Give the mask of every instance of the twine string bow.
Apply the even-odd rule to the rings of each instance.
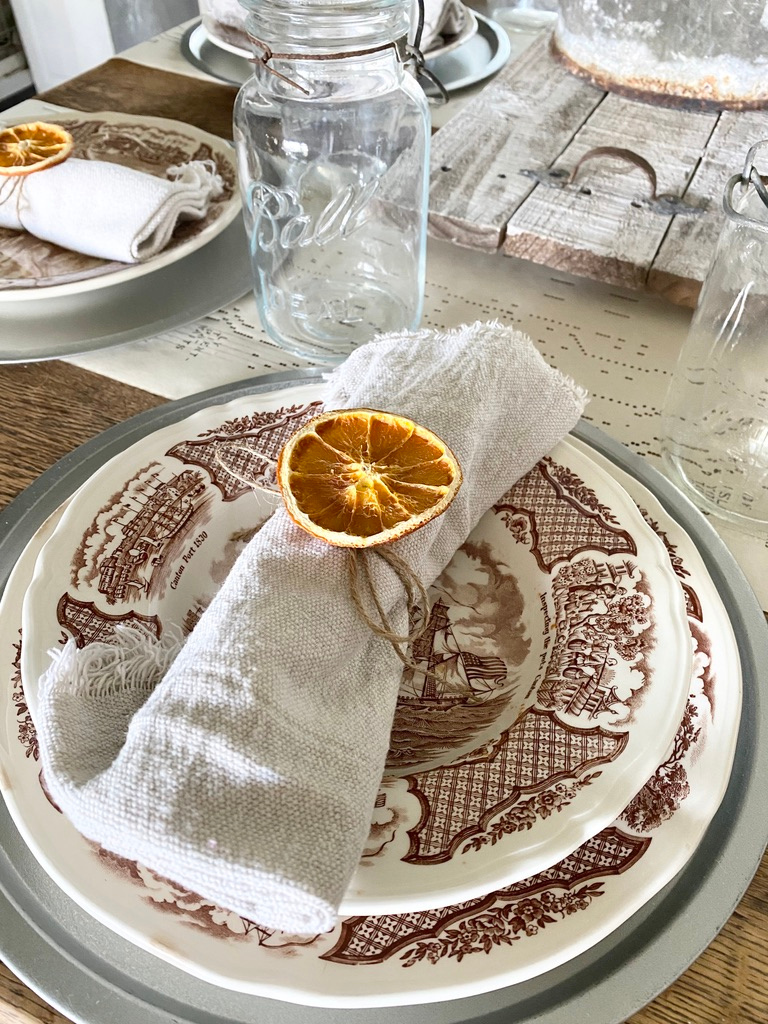
[[[0,183],[0,205],[3,205],[11,200],[15,195],[16,205],[16,216],[21,224],[21,206],[23,195],[23,187],[26,180],[26,176],[18,175],[11,175]]]
[[[401,662],[407,667],[433,675],[408,657],[405,650],[427,632],[430,616],[430,603],[426,587],[408,563],[388,546],[379,545],[364,549],[348,547],[339,551],[346,551],[350,596],[361,619],[372,632],[389,642]],[[408,622],[416,624],[405,634],[397,633],[380,599],[371,571],[369,556],[381,558],[393,571],[405,590]],[[264,482],[245,475],[224,462],[217,450],[214,460],[230,475],[253,490],[259,490],[272,494],[280,494],[271,481]],[[242,453],[251,459],[255,456],[272,468],[276,468],[277,459],[244,445],[228,445],[229,451]],[[367,606],[370,600],[373,604],[377,618],[370,613]]]

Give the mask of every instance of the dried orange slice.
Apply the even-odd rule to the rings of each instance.
[[[33,122],[10,127],[0,130],[0,176],[18,176],[33,173],[56,164],[67,158],[72,151],[74,143],[71,134],[60,126],[43,122]]]
[[[436,434],[404,417],[368,409],[328,411],[308,422],[289,439],[278,457],[277,480],[287,511],[297,524],[315,536],[338,546],[361,548],[390,542],[414,531],[445,511],[457,494],[462,478],[459,462],[444,442]]]

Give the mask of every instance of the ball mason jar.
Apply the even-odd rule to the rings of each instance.
[[[733,175],[726,186],[724,200],[726,219],[700,293],[687,338],[683,344],[662,413],[661,455],[665,471],[703,511],[759,536],[768,531],[768,189],[755,164],[759,156],[768,160],[768,139],[750,148],[743,173]]]
[[[320,363],[337,363],[377,333],[417,328],[421,319],[424,293],[428,174],[429,116],[425,95],[404,63],[405,40],[410,24],[411,0],[242,0],[254,55],[254,74],[238,93],[234,115],[234,137],[254,281],[254,293],[265,330],[284,350]]]

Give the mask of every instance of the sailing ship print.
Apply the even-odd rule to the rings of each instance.
[[[119,526],[121,531],[120,542],[100,564],[98,589],[110,604],[129,599],[132,589],[137,592],[148,591],[155,569],[164,562],[169,544],[180,536],[186,536],[205,490],[205,478],[197,471],[184,469],[168,481],[157,478],[141,492],[124,494],[121,518],[113,519],[113,526]]]
[[[423,769],[426,765],[447,763],[462,752],[472,750],[482,738],[497,735],[504,724],[512,724],[522,668],[531,649],[522,596],[516,579],[495,562],[487,542],[465,544],[434,588],[426,630],[410,645],[410,665],[404,669],[395,714],[387,765],[390,772]]]
[[[405,671],[398,700],[400,704],[425,709],[484,701],[497,692],[507,679],[507,667],[503,659],[495,655],[478,654],[461,648],[452,628],[448,607],[442,599],[437,599],[432,606],[426,630],[412,645],[411,656],[414,663],[422,667],[420,672],[409,666]],[[413,692],[408,692],[409,685]]]

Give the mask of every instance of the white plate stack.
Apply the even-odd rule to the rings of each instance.
[[[574,437],[562,442],[489,511],[433,587],[431,627],[412,656],[431,671],[404,672],[388,762],[361,865],[348,892],[337,927],[327,934],[297,936],[271,931],[209,903],[138,865],[114,858],[82,838],[49,800],[39,775],[34,721],[37,683],[51,649],[72,636],[83,647],[122,625],[157,632],[172,624],[191,629],[249,533],[275,507],[276,495],[243,485],[243,478],[269,480],[269,461],[289,433],[323,403],[321,380],[209,400],[192,413],[148,431],[116,452],[37,528],[11,572],[0,609],[0,671],[7,709],[0,741],[3,796],[31,854],[67,896],[121,940],[225,992],[311,1006],[368,1008],[451,1001],[522,984],[576,958],[630,921],[688,863],[722,801],[734,757],[741,710],[742,670],[730,617],[695,543],[644,485]]]

